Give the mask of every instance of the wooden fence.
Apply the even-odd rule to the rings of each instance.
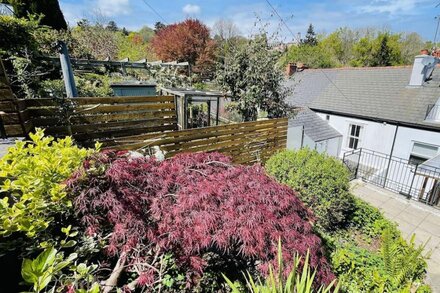
[[[79,143],[86,143],[101,139],[173,130],[177,130],[177,121],[175,109],[174,98],[170,96],[138,97],[86,97],[67,99],[59,99],[45,98],[18,100],[14,103],[10,102],[11,111],[2,115],[3,121],[18,120],[18,114],[21,113],[22,122],[29,130],[36,127],[46,128],[46,134],[57,136],[72,135]],[[2,111],[7,104],[2,104]]]
[[[130,136],[117,139],[101,140],[105,148],[134,150],[157,146],[162,150],[166,152],[166,156],[170,157],[178,153],[185,152],[207,152],[218,151],[230,155],[235,163],[249,164],[257,162],[263,162],[278,150],[286,148],[288,118],[281,118],[252,122],[248,122],[201,128],[177,131]]]

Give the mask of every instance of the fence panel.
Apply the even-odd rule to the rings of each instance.
[[[66,99],[53,99],[49,98],[20,100],[27,113],[27,123],[31,123],[33,127],[40,127],[45,128],[47,134],[57,136],[71,135],[82,144],[100,139],[141,134],[151,132],[157,132],[173,130],[177,129],[177,121],[175,109],[174,98],[170,96],[138,97],[127,96],[129,97],[85,97]]]
[[[167,132],[156,134],[148,134],[125,137],[117,139],[110,139],[101,141],[106,148],[134,150],[158,146],[166,152],[166,156],[169,157],[182,152],[205,152],[218,151],[231,156],[234,162],[249,164],[257,162],[263,162],[277,151],[286,148],[287,138],[287,118],[281,118],[252,122],[248,122],[186,130]]]

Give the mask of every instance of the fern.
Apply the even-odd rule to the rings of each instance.
[[[426,267],[425,257],[423,253],[426,244],[417,246],[415,243],[415,235],[412,236],[409,244],[400,236],[393,237],[391,229],[387,229],[383,231],[381,253],[383,259],[385,270],[388,274],[388,277],[390,288],[410,288],[414,281],[423,276],[425,267]]]

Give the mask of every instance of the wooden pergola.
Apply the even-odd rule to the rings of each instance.
[[[171,95],[175,97],[176,110],[178,118],[178,123],[179,129],[188,129],[188,105],[194,102],[198,102],[207,103],[208,109],[208,126],[217,125],[219,124],[220,103],[221,99],[225,99],[228,95],[222,92],[218,91],[204,91],[191,88],[161,88],[160,90],[163,95]],[[216,105],[215,110],[215,121],[213,124],[211,120],[212,107],[214,103]]]

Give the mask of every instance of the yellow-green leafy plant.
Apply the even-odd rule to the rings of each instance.
[[[336,280],[333,280],[328,286],[317,284],[315,279],[316,271],[312,271],[309,264],[309,254],[308,252],[303,262],[302,256],[296,255],[290,272],[287,277],[284,277],[283,261],[281,245],[281,241],[278,241],[278,253],[277,257],[278,263],[278,267],[275,273],[272,266],[269,266],[269,276],[264,280],[259,279],[255,280],[250,273],[244,274],[246,282],[244,286],[242,284],[233,282],[224,275],[223,276],[233,293],[251,292],[252,293],[313,293],[311,292],[322,293],[332,292],[337,293],[339,290],[339,285],[336,285]]]
[[[56,140],[51,137],[45,137],[43,129],[37,129],[35,133],[29,134],[31,141],[17,141],[14,147],[9,148],[7,153],[0,161],[0,236],[8,236],[15,232],[22,232],[28,237],[33,238],[46,229],[54,219],[54,216],[67,209],[71,206],[71,202],[67,199],[63,183],[81,164],[85,157],[91,154],[95,150],[89,150],[75,146],[71,137]]]

